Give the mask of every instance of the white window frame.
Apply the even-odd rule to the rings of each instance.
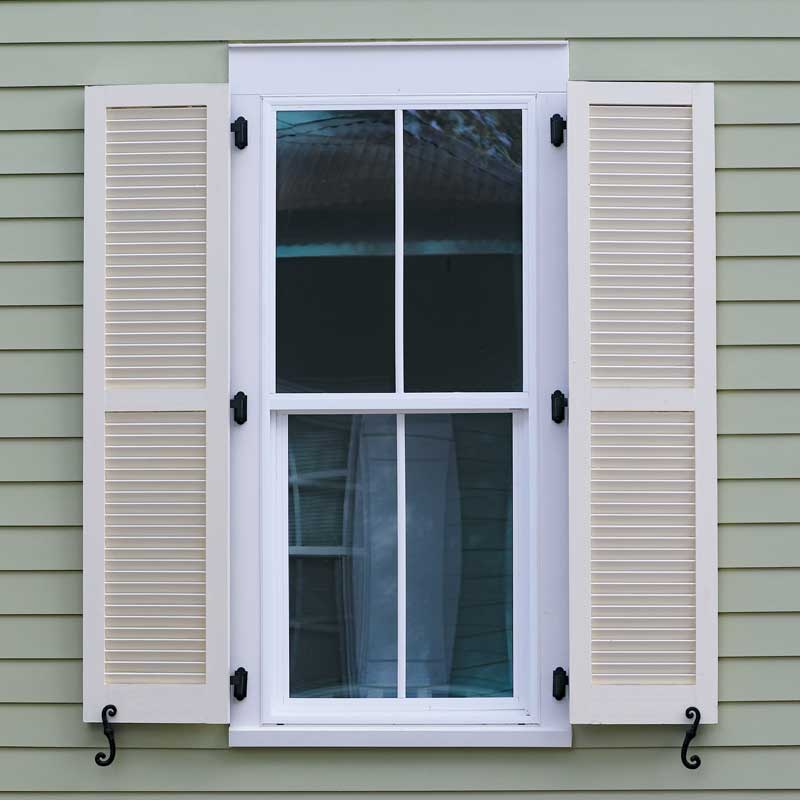
[[[566,114],[566,46],[562,43],[443,44],[422,43],[413,45],[234,46],[230,54],[232,117],[243,114],[249,122],[249,147],[232,156],[232,392],[243,389],[249,396],[249,422],[232,433],[232,669],[244,665],[249,671],[248,697],[241,703],[232,700],[231,746],[570,746],[567,702],[552,699],[551,670],[567,663],[567,563],[566,428],[550,421],[549,392],[566,386],[566,148],[555,149],[549,142],[549,117],[554,113]],[[521,108],[527,120],[524,150],[523,392],[506,393],[276,394],[274,375],[274,220],[275,108],[394,108],[402,142],[402,108],[490,107]],[[275,625],[277,607],[286,610],[288,562],[286,523],[286,413],[403,413],[492,411],[511,412],[514,417],[514,698],[312,700],[291,698],[277,676],[288,676],[285,625]],[[396,259],[396,344],[397,388],[402,387],[402,257]],[[402,181],[398,181],[396,202],[402,213]],[[397,243],[402,242],[402,214],[397,221]],[[402,530],[402,493],[398,526]]]

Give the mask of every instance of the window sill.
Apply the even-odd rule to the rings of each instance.
[[[543,728],[537,725],[293,725],[268,725],[253,727],[230,727],[228,744],[232,747],[570,747],[572,743],[572,728]]]

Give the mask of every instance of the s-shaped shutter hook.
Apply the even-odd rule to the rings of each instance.
[[[687,754],[689,745],[696,736],[700,722],[701,714],[698,708],[691,706],[686,709],[685,714],[688,719],[694,721],[686,731],[681,751],[681,759],[683,766],[691,770],[698,769],[701,764],[701,759],[696,754],[687,759]]]
[[[103,767],[111,765],[115,759],[116,749],[114,734],[114,730],[108,717],[114,717],[117,713],[116,705],[110,704],[103,707],[101,714],[103,729],[103,733],[108,740],[109,748],[109,753],[98,752],[95,756],[95,763],[99,766]]]

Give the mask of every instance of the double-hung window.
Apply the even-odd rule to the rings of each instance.
[[[454,107],[276,110],[275,392],[270,399],[273,469],[267,485],[274,513],[269,538],[281,590],[274,597],[276,716],[381,713],[423,721],[428,715],[473,718],[525,709],[528,652],[521,618],[526,617],[525,567],[528,557],[526,478],[529,403],[524,355],[523,148],[524,108]]]
[[[556,513],[566,496],[566,440],[549,419],[550,393],[566,380],[565,157],[549,143],[549,116],[564,105],[563,47],[555,46],[536,52],[552,93],[503,90],[502,60],[469,46],[462,48],[327,48],[322,56],[331,90],[322,97],[291,88],[237,98],[234,78],[234,115],[252,107],[249,156],[260,195],[259,225],[237,227],[234,207],[234,245],[252,265],[264,300],[256,314],[258,335],[245,340],[250,373],[260,357],[260,529],[259,622],[250,633],[260,637],[261,725],[276,726],[277,735],[322,724],[371,728],[436,725],[474,735],[489,725],[540,733],[566,722],[542,677],[565,659],[565,637],[549,625],[554,615],[565,622],[565,587],[551,577],[563,573],[566,561],[566,515]],[[435,76],[399,93],[405,65],[446,53],[470,75]],[[343,76],[363,56],[374,71],[370,87],[354,97]],[[290,71],[299,51],[277,47],[270,56]],[[480,91],[470,91],[470,78],[487,69]],[[542,726],[542,699],[555,719]],[[536,77],[515,83],[536,87]],[[238,463],[234,436],[234,484]]]

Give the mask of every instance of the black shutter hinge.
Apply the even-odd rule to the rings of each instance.
[[[564,699],[569,681],[569,675],[563,667],[556,667],[553,672],[553,682],[552,693],[554,698],[558,701]]]
[[[241,150],[247,147],[248,143],[248,121],[242,116],[238,116],[235,121],[231,123],[230,129],[234,136],[234,143],[235,147]]]
[[[550,119],[550,134],[551,144],[556,147],[560,147],[564,142],[565,137],[564,135],[567,128],[567,122],[565,118],[559,114],[553,114]]]
[[[551,417],[552,421],[559,424],[563,422],[566,416],[566,410],[568,406],[568,399],[561,390],[555,390],[551,395]]]
[[[247,395],[242,391],[238,391],[230,401],[230,408],[233,409],[233,420],[239,425],[244,424],[247,420]]]
[[[237,701],[241,701],[245,699],[247,695],[247,688],[248,674],[246,669],[242,667],[238,667],[230,677],[230,684],[233,688],[233,696]]]

